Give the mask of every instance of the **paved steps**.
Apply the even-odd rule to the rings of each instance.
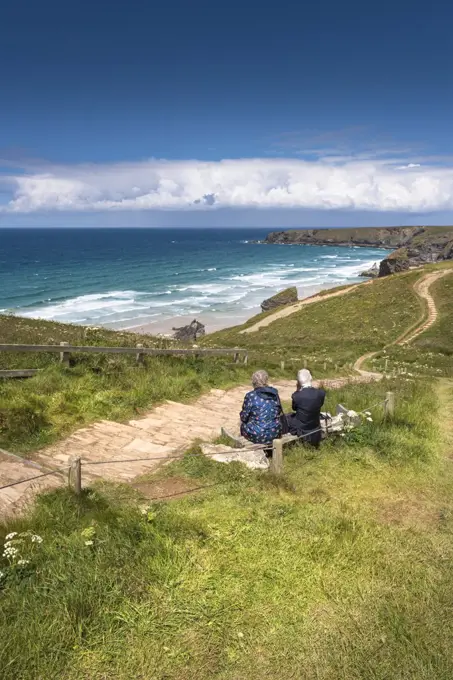
[[[41,467],[42,472],[69,466],[72,458],[79,456],[82,460],[82,480],[84,487],[99,478],[115,481],[130,482],[143,473],[151,471],[168,459],[183,453],[196,439],[209,443],[218,436],[223,426],[230,432],[239,433],[239,414],[248,386],[239,386],[227,391],[214,388],[191,404],[168,401],[154,408],[142,418],[134,419],[124,424],[104,420],[78,430],[65,439],[36,453],[33,457],[33,465]],[[67,484],[67,472],[56,474],[31,482],[0,490],[0,512],[2,516],[15,513],[29,503],[36,493]],[[40,470],[17,457],[0,456],[0,486],[39,475]],[[278,388],[282,401],[289,400],[295,388],[295,381],[282,380],[273,384]],[[323,381],[324,386],[333,389],[340,387],[350,380],[358,383],[366,380],[358,376],[351,379],[342,378]],[[136,458],[145,459],[132,462]]]

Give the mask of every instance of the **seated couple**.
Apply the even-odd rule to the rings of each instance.
[[[277,389],[268,385],[268,373],[262,369],[252,375],[252,384],[254,389],[246,394],[240,415],[241,425],[241,435],[250,441],[256,443],[268,443],[288,432],[303,438],[308,443],[317,448],[321,440],[320,419],[320,414],[325,398],[325,390],[313,388],[311,372],[306,369],[301,369],[297,375],[297,391],[292,394],[292,406],[293,412],[285,416]]]

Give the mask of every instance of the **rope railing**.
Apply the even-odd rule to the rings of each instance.
[[[0,491],[12,487],[37,480],[55,474],[60,474],[64,471],[69,471],[69,476],[72,480],[75,492],[80,494],[82,487],[81,474],[82,462],[83,466],[104,465],[123,463],[149,462],[175,460],[190,457],[205,457],[204,452],[185,453],[161,457],[145,457],[129,459],[116,459],[93,461],[84,461],[80,458],[76,458],[71,461],[71,465],[48,471],[30,478],[16,481],[0,487]],[[271,471],[275,474],[280,474],[282,470],[283,455],[282,450],[284,441],[280,438],[268,443],[248,445],[241,447],[241,451],[251,451],[265,448],[270,449],[272,446]],[[393,392],[387,392],[385,399],[365,408],[361,411],[355,412],[359,416],[379,406],[384,406],[386,416],[393,416],[394,410],[394,396]],[[300,440],[324,430],[320,427],[288,441]],[[215,453],[217,455],[230,455],[229,451]],[[326,435],[335,434],[327,430]],[[14,454],[9,454],[17,458]]]
[[[71,469],[69,467],[65,467],[54,470],[29,478],[13,482],[6,485],[0,487],[0,491],[12,487],[25,483],[34,481],[41,478],[49,476],[55,474],[61,474],[62,471]]]

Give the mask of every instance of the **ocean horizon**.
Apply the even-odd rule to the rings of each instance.
[[[250,228],[217,229],[71,228],[0,229],[0,312],[35,318],[117,329],[139,328],[150,333],[167,332],[173,325],[195,317],[206,324],[208,331],[240,323],[260,311],[260,302],[284,288],[296,285],[301,299],[321,290],[361,280],[358,274],[383,258],[388,251],[374,248],[264,244],[252,242],[264,239],[269,230]]]

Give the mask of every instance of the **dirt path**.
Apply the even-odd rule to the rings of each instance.
[[[289,305],[280,309],[261,320],[255,324],[239,332],[245,334],[255,332],[262,328],[267,326],[279,319],[287,317],[308,305],[346,294],[357,288],[358,285],[366,285],[372,283],[372,280],[361,284],[355,284],[332,293],[328,293],[324,295],[316,295],[312,297],[306,298],[292,305]]]
[[[437,318],[438,314],[434,299],[429,291],[432,284],[447,274],[452,273],[453,269],[443,270],[429,273],[416,281],[413,288],[417,295],[427,303],[428,315],[416,328],[405,332],[396,340],[388,345],[387,347],[394,345],[405,345],[411,342],[422,333],[434,324]],[[365,370],[361,368],[367,361],[377,355],[381,350],[367,353],[357,359],[353,368],[362,376],[377,380],[381,379],[384,376],[380,373]]]
[[[401,339],[397,341],[397,345],[405,345],[410,343],[435,323],[438,315],[436,304],[430,292],[431,285],[447,274],[452,273],[453,269],[448,269],[430,273],[416,282],[414,286],[414,290],[420,298],[426,301],[428,313],[423,322]]]

